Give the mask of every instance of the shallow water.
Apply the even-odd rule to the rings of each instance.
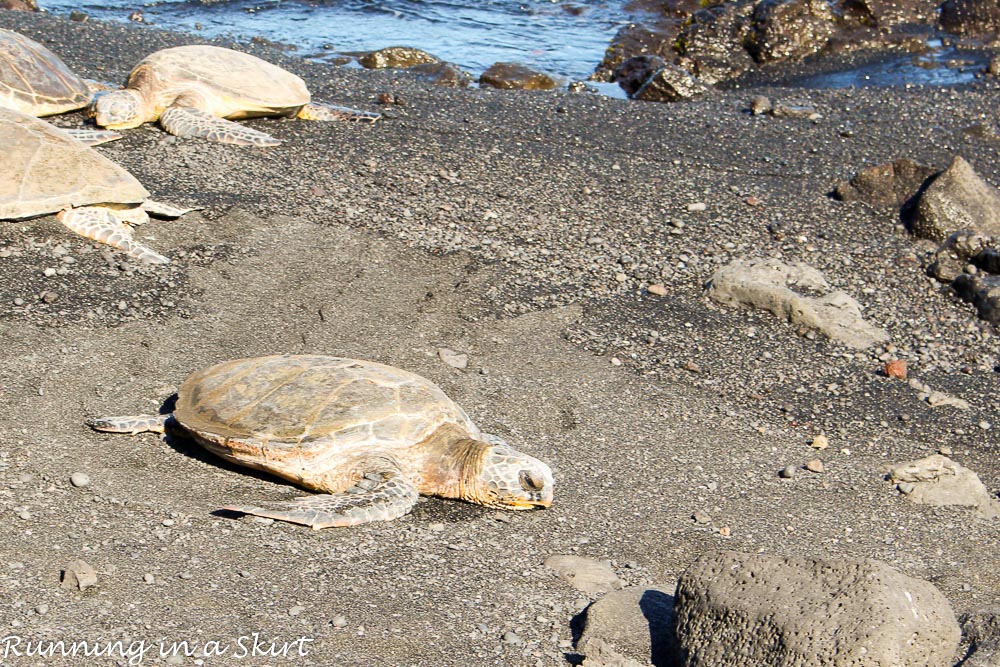
[[[46,10],[63,14],[80,9],[95,19],[125,21],[135,9],[141,8],[145,22],[158,27],[214,37],[227,36],[244,42],[256,36],[297,46],[299,56],[326,57],[336,53],[366,51],[397,45],[417,47],[456,64],[477,75],[497,61],[519,61],[554,74],[584,80],[600,61],[612,36],[630,17],[624,9],[625,0],[555,2],[532,0],[485,0],[465,3],[457,0],[321,0],[308,2],[275,0],[168,1],[139,4],[129,0],[106,0],[83,4],[69,0],[41,0]]]

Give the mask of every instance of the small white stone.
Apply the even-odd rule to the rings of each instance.
[[[70,476],[70,481],[73,486],[79,488],[86,487],[90,485],[90,478],[86,473],[82,472],[75,472]]]

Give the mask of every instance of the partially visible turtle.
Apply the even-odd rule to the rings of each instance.
[[[188,211],[150,201],[148,192],[130,173],[107,158],[76,140],[64,131],[37,118],[0,107],[0,144],[3,148],[3,173],[0,179],[0,220],[18,220],[56,213],[60,222],[73,231],[86,237],[116,247],[146,263],[165,263],[170,261],[134,239],[130,226],[148,222],[148,213],[165,217],[177,217]]]
[[[134,68],[124,90],[110,92],[95,99],[88,112],[100,126],[112,129],[127,129],[158,120],[166,132],[183,137],[199,137],[223,143],[260,146],[276,146],[280,141],[269,135],[229,121],[237,119],[267,116],[296,117],[309,120],[364,120],[373,122],[380,118],[378,114],[311,102],[310,94],[302,78],[249,54],[213,46],[191,45],[164,49],[147,57]]]
[[[58,56],[41,44],[19,33],[0,28],[0,107],[9,108],[27,115],[41,117],[68,112],[84,108],[90,103],[97,92],[108,89],[105,85],[83,79],[73,72]],[[119,138],[120,134],[108,131],[67,129],[70,134],[90,145]]]
[[[95,430],[127,433],[160,432],[170,427],[218,456],[241,465],[267,471],[321,493],[282,502],[230,506],[225,509],[307,525],[315,529],[395,519],[409,512],[420,494],[459,499],[496,508],[518,510],[550,506],[553,494],[553,480],[549,466],[481,433],[463,410],[431,382],[415,374],[378,363],[318,355],[280,355],[228,361],[194,373],[181,384],[174,414],[103,418],[88,422]]]

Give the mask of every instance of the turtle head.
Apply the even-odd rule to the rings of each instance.
[[[471,497],[466,499],[490,507],[513,510],[518,510],[549,507],[552,503],[554,482],[549,466],[537,459],[502,445],[493,445],[486,448],[480,460],[481,465],[475,480],[470,485]]]
[[[89,118],[93,118],[97,125],[110,129],[127,129],[137,127],[146,121],[142,112],[145,106],[145,101],[137,91],[129,89],[111,91],[95,98],[86,111]]]

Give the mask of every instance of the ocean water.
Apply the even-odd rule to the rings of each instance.
[[[503,0],[456,1],[452,0],[167,0],[139,4],[131,0],[101,0],[81,3],[68,0],[41,0],[40,4],[51,13],[66,14],[77,9],[96,19],[127,22],[132,11],[141,10],[145,23],[162,28],[214,37],[230,37],[244,42],[256,37],[297,46],[297,55],[319,58],[398,45],[417,47],[460,66],[477,76],[496,61],[520,62],[554,74],[575,79],[585,79],[599,63],[608,44],[618,28],[634,18],[625,8],[626,0],[593,1]]]

